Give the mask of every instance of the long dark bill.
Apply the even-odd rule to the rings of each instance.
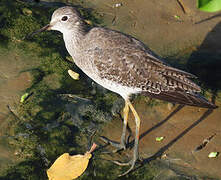
[[[47,24],[47,25],[38,30],[35,31],[27,35],[24,39],[27,39],[33,37],[35,34],[46,31],[46,30],[50,30],[50,24]]]

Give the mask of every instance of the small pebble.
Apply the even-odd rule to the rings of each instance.
[[[171,110],[172,109],[174,105],[171,103],[169,103],[167,104],[168,110]]]
[[[117,8],[118,7],[122,6],[122,3],[117,3],[113,6]]]

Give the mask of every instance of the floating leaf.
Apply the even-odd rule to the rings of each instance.
[[[198,4],[197,5],[200,10],[208,12],[215,12],[221,10],[221,0],[198,0]]]
[[[27,8],[23,8],[22,10],[23,14],[28,16],[32,15],[32,11],[31,10]]]
[[[210,152],[208,156],[209,158],[213,158],[217,157],[219,153],[217,152]]]
[[[83,20],[89,25],[93,25],[93,22],[90,20]]]
[[[73,62],[74,61],[72,57],[70,56],[66,56],[66,59],[71,62]]]
[[[49,178],[49,180],[70,180],[75,179],[81,175],[83,174],[83,173],[86,169],[88,165],[89,160],[92,156],[92,150],[93,152],[96,147],[96,145],[95,142],[92,146],[90,151],[85,153],[84,155],[75,155],[71,156],[67,153],[65,153],[56,159],[56,160],[51,167],[47,170],[47,174]]]
[[[174,15],[174,19],[175,18],[178,20],[180,20],[180,16],[176,15]]]
[[[75,80],[79,80],[79,74],[71,70],[68,70],[68,74]]]
[[[163,159],[167,158],[168,157],[167,154],[164,154],[160,157]]]
[[[162,136],[160,137],[156,137],[156,141],[159,142],[163,140],[165,138]]]
[[[54,163],[48,171],[47,169],[47,174],[49,178],[49,180],[71,180],[76,178],[82,174],[86,169],[88,165],[89,159],[91,158],[91,154],[79,155],[70,156],[68,153],[65,153],[59,157]]]
[[[29,95],[29,93],[26,93],[22,95],[20,101],[22,103],[26,100]]]

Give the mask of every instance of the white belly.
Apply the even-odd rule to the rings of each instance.
[[[142,91],[141,90],[140,88],[135,88],[124,86],[120,85],[122,84],[116,83],[114,82],[106,79],[94,78],[91,77],[94,81],[102,86],[107,89],[116,93],[120,95],[125,99],[128,99],[131,94],[136,94]]]

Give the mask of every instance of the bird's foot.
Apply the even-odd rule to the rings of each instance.
[[[126,142],[122,141],[121,142],[121,143],[116,142],[109,139],[103,136],[102,136],[99,138],[107,144],[111,144],[110,145],[116,148],[113,152],[114,153],[118,152],[122,150],[125,150],[126,148]]]
[[[138,160],[141,161],[137,158],[139,157],[135,157],[130,161],[125,163],[117,161],[111,161],[115,164],[121,166],[129,166],[130,164],[130,168],[125,172],[117,176],[120,176],[118,177],[124,176],[131,172],[134,168],[136,164],[136,163]]]

